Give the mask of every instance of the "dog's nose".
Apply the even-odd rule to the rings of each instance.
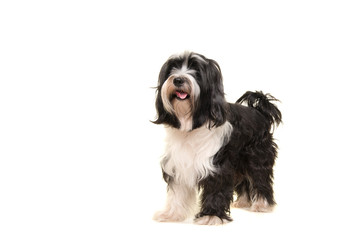
[[[180,78],[177,78],[173,79],[173,84],[178,87],[182,86],[184,82],[184,79]]]

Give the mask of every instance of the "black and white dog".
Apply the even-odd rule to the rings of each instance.
[[[231,221],[229,214],[234,192],[237,194],[237,200],[233,203],[232,207],[249,208],[253,211],[263,212],[270,211],[275,204],[272,187],[273,169],[274,162],[277,155],[277,146],[274,142],[272,131],[281,121],[281,113],[271,101],[277,101],[271,95],[260,92],[246,92],[234,105],[225,101],[221,71],[218,63],[197,53],[185,52],[184,54],[171,56],[162,67],[159,75],[156,100],[157,119],[153,123],[165,125],[167,133],[166,144],[166,151],[161,163],[164,179],[168,185],[167,202],[164,210],[156,213],[153,218],[158,221],[182,221],[198,210],[194,221],[198,224],[216,225]],[[197,201],[198,192],[200,196],[200,210]],[[248,106],[241,105],[246,102]]]

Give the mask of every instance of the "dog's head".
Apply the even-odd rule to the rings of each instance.
[[[157,90],[156,107],[158,118],[153,122],[157,124],[165,124],[183,131],[190,131],[206,124],[209,128],[222,125],[225,121],[225,109],[226,103],[224,95],[221,70],[218,64],[214,60],[208,59],[198,53],[186,52],[184,54],[171,56],[162,67],[159,76]]]

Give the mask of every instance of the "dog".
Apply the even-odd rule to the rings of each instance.
[[[248,91],[233,104],[226,101],[224,95],[223,82],[221,70],[217,62],[200,54],[192,52],[186,52],[179,55],[172,55],[163,65],[159,74],[155,105],[157,113],[155,124],[164,124],[166,131],[166,150],[161,162],[163,177],[168,186],[166,204],[165,209],[154,214],[154,220],[162,222],[172,222],[183,221],[195,215],[194,223],[205,225],[218,225],[232,221],[230,214],[230,206],[249,209],[256,212],[270,212],[275,204],[273,189],[273,167],[277,154],[277,146],[273,138],[273,131],[282,121],[281,113],[273,101],[279,101],[269,94],[264,94],[260,91],[252,92]],[[234,191],[238,198],[233,202]]]

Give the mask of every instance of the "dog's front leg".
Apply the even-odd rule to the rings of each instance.
[[[233,198],[233,191],[232,184],[231,180],[227,181],[225,178],[221,178],[221,176],[216,175],[214,176],[210,176],[202,181],[201,180],[200,186],[202,187],[201,202],[201,210],[196,216],[195,223],[202,225],[217,225],[227,223],[233,220],[229,217],[230,211],[230,204]]]
[[[154,216],[154,220],[162,222],[173,222],[184,221],[189,215],[193,213],[196,206],[196,190],[185,185],[176,183],[173,181],[171,181],[168,186],[167,198],[167,202],[164,210],[157,212]]]

